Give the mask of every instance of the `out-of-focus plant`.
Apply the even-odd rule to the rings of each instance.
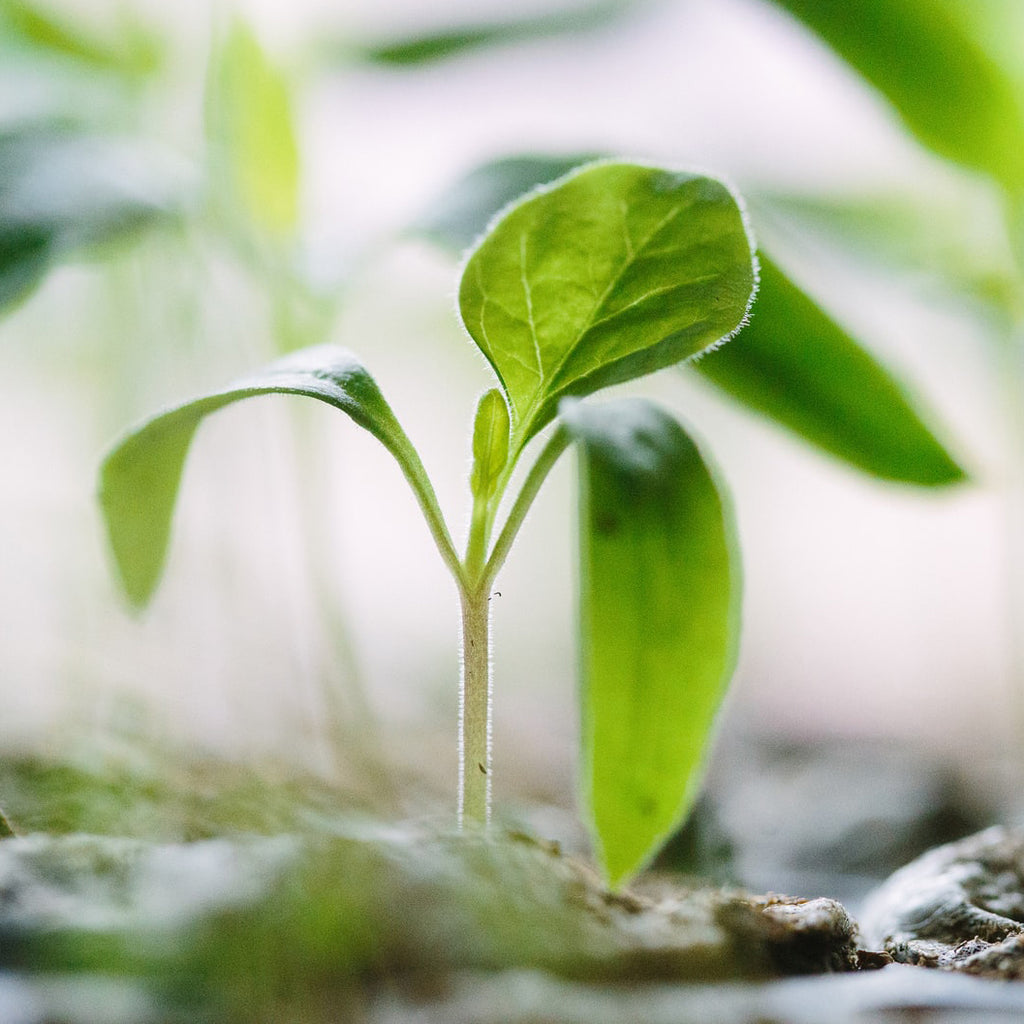
[[[462,612],[459,821],[484,825],[490,814],[491,771],[490,603],[494,582],[533,500],[555,462],[571,443],[580,455],[580,630],[583,704],[582,781],[600,858],[610,883],[620,884],[642,866],[693,804],[712,723],[733,667],[738,625],[738,571],[729,514],[712,473],[680,424],[643,399],[582,404],[583,396],[691,358],[731,336],[745,320],[756,282],[751,245],[736,197],[714,179],[628,164],[600,163],[581,169],[508,210],[471,253],[462,275],[458,301],[463,323],[499,379],[479,400],[472,433],[471,518],[465,554],[458,555],[420,458],[366,369],[350,354],[323,346],[297,353],[230,387],[160,414],[132,431],[113,449],[102,468],[102,503],[121,580],[133,604],[145,604],[158,583],[166,555],[176,494],[192,437],[204,417],[240,399],[268,393],[298,394],[331,404],[375,436],[392,453],[410,485],[459,594]],[[552,426],[515,494],[503,505],[517,466],[533,441]]]

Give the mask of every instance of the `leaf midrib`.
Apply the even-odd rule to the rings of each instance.
[[[685,207],[692,204],[688,197],[679,202],[652,230],[635,248],[631,246],[627,249],[627,256],[595,303],[586,322],[566,348],[549,375],[545,375],[542,361],[540,364],[541,375],[538,388],[517,428],[520,435],[524,434],[542,403],[548,396],[544,395],[545,385],[548,381],[555,379],[582,339],[598,321],[597,315],[609,296],[618,285],[629,268],[636,262],[647,247],[671,222],[675,220]],[[623,210],[623,229],[628,240],[628,220]],[[521,264],[523,268],[523,276],[525,279],[525,264]],[[525,234],[521,237],[525,242]]]

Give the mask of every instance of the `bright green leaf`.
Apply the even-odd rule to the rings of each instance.
[[[482,236],[497,212],[539,186],[551,182],[578,167],[599,158],[600,154],[576,154],[561,156],[513,156],[486,163],[474,169],[436,198],[431,207],[413,227],[413,231],[448,249],[460,253]]]
[[[272,63],[250,28],[237,17],[232,22],[223,43],[213,54],[208,84],[207,125],[214,176],[222,191],[222,200],[228,209],[276,239],[292,235],[298,222],[300,162],[292,100],[287,79]]]
[[[693,364],[703,376],[751,408],[775,420],[826,451],[867,472],[886,479],[921,485],[944,485],[964,480],[965,474],[918,415],[900,384],[769,260],[762,256],[759,298],[750,323],[731,344]]]
[[[428,514],[435,537],[441,526],[433,491],[415,451],[368,371],[349,353],[330,345],[300,351],[229,387],[158,414],[128,433],[108,454],[101,469],[100,500],[115,561],[128,599],[138,608],[146,604],[156,589],[166,558],[175,503],[185,460],[197,427],[206,416],[241,399],[268,394],[292,394],[316,399],[339,409],[380,440],[395,457]]]
[[[623,163],[603,163],[589,166],[524,199],[501,218],[469,258],[460,284],[460,310],[466,327],[495,370],[509,401],[513,430],[513,455],[555,415],[558,401],[567,395],[581,396],[685,360],[732,334],[743,321],[754,290],[754,272],[749,238],[735,196],[722,184],[706,177]]]
[[[113,71],[129,77],[144,77],[159,69],[164,54],[159,37],[138,19],[138,15],[125,5],[117,13],[116,24],[103,34],[98,34],[93,28],[69,19],[66,11],[49,10],[47,5],[23,0],[0,0],[0,35],[12,38],[35,50],[79,63],[94,71],[106,72]]]
[[[508,458],[510,426],[508,409],[504,398],[499,390],[491,389],[484,394],[479,401],[475,418],[472,441],[473,463],[471,474],[471,488],[474,498],[488,500],[492,494],[502,471],[506,466]]]
[[[773,0],[824,39],[848,63],[889,100],[918,139],[939,154],[972,169],[984,171],[1013,192],[1024,190],[1024,108],[1013,84],[950,13],[947,5],[939,0],[850,0],[839,3],[819,0]]]
[[[729,509],[698,449],[676,421],[647,401],[634,399],[595,405],[564,401],[559,414],[578,444],[580,455],[581,752],[583,792],[592,820],[598,854],[609,883],[618,886],[641,868],[688,813],[697,794],[714,720],[733,669],[737,650],[740,590],[738,557]]]

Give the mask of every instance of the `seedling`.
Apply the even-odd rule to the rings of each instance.
[[[584,396],[697,356],[734,334],[745,320],[756,287],[753,249],[736,196],[709,177],[624,163],[602,162],[585,166],[515,203],[494,222],[465,262],[458,298],[462,322],[496,374],[497,384],[478,400],[472,433],[471,518],[463,555],[457,551],[421,459],[367,369],[352,354],[328,345],[300,351],[225,389],[162,412],[131,431],[110,453],[102,466],[101,499],[116,564],[128,599],[140,608],[151,598],[163,569],[179,481],[194,433],[205,416],[243,398],[274,393],[304,395],[336,407],[376,437],[392,453],[415,495],[441,557],[455,581],[462,609],[459,819],[463,827],[484,826],[491,812],[491,742],[490,599],[495,580],[550,469],[571,444],[579,455],[581,786],[600,862],[611,885],[620,884],[639,869],[686,814],[694,799],[713,721],[733,668],[738,629],[738,562],[729,512],[716,478],[683,428],[656,404],[635,397],[590,404]]]

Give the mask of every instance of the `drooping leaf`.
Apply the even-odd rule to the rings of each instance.
[[[621,16],[638,5],[627,0],[591,0],[585,3],[576,3],[563,9],[531,16],[461,25],[356,48],[345,48],[347,57],[354,56],[370,62],[394,66],[411,66],[443,60],[474,50],[518,43],[555,36],[571,35],[599,27]]]
[[[959,24],[942,0],[845,0],[841,3],[816,0],[773,0],[816,33],[892,103],[909,129],[919,140],[939,154],[972,169],[983,171],[1016,194],[1024,188],[1024,106],[1015,88],[996,63]]]
[[[496,214],[511,203],[537,187],[555,181],[575,168],[599,158],[602,154],[570,154],[562,156],[533,155],[506,157],[486,163],[474,169],[436,198],[431,207],[413,226],[413,231],[452,251],[462,252],[482,235]]]
[[[467,261],[460,287],[460,312],[468,331],[492,365],[509,401],[513,431],[513,455],[553,417],[561,397],[586,395],[600,388],[644,375],[698,354],[738,329],[751,300],[755,282],[750,243],[736,199],[724,185],[706,177],[623,163],[600,163],[583,168],[513,206],[493,227]]]
[[[611,885],[621,884],[641,867],[690,810],[697,793],[714,721],[733,669],[737,650],[740,594],[739,563],[730,513],[720,489],[695,444],[674,419],[645,400],[629,399],[595,405],[564,401],[559,414],[578,444],[580,459],[581,766],[583,794],[590,813],[599,858]]]
[[[52,262],[90,246],[132,236],[147,224],[170,215],[180,202],[178,187],[140,147],[120,141],[61,131],[49,125],[32,125],[0,134],[0,311],[25,297],[44,276]]]
[[[214,52],[210,67],[207,100],[207,131],[210,147],[211,171],[220,190],[220,199],[231,212],[274,238],[286,238],[294,232],[299,218],[300,159],[290,87],[283,73],[274,65],[251,29],[238,18],[233,19],[222,43]]]
[[[379,440],[393,454],[422,504],[437,502],[417,454],[370,374],[352,354],[332,346],[320,346],[297,352],[224,389],[160,413],[135,428],[116,444],[103,462],[100,479],[100,500],[114,557],[126,595],[137,608],[145,605],[156,589],[166,558],[175,504],[186,456],[197,428],[206,416],[232,403],[257,395],[290,394],[317,399],[342,411]]]
[[[759,297],[752,319],[733,343],[693,364],[699,374],[748,406],[792,430],[820,448],[877,477],[913,484],[935,486],[963,481],[965,473],[922,420],[899,383],[772,262],[762,255]]]

